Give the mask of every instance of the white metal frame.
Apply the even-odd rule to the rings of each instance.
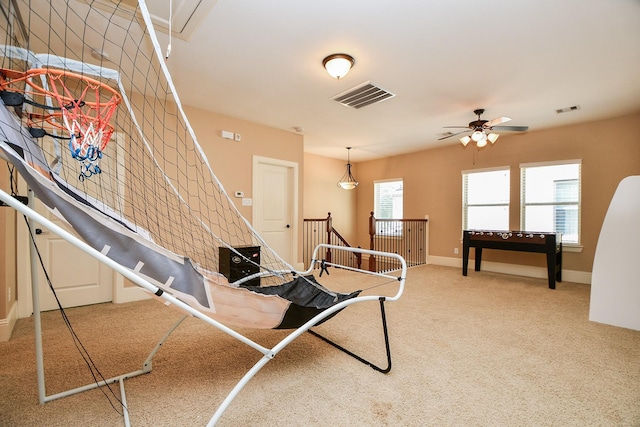
[[[212,319],[142,278],[135,273],[114,261],[38,213],[30,207],[23,204],[0,189],[0,199],[27,217],[32,224],[31,229],[35,229],[35,224],[44,227],[124,276],[140,287],[159,296],[189,314],[215,327],[263,354],[262,358],[244,375],[219,406],[206,426],[214,426],[244,386],[272,359],[283,349],[302,334],[321,321],[347,306],[364,301],[397,301],[404,291],[407,267],[404,258],[397,254],[347,247],[341,247],[324,244],[319,245],[315,248],[311,265],[308,270],[299,274],[309,274],[314,268],[314,264],[321,261],[316,257],[321,249],[342,250],[355,253],[395,258],[401,263],[401,270],[399,275],[376,273],[346,267],[347,269],[397,280],[399,284],[397,292],[392,296],[368,295],[349,299],[330,307],[290,333],[272,348],[266,348],[219,322]],[[139,370],[49,396],[45,392],[43,353],[42,348],[41,325],[36,278],[37,274],[32,274],[34,288],[32,293],[34,313],[38,387],[40,404],[56,399],[118,382],[120,386],[125,426],[130,426],[123,380],[150,372],[152,368],[152,359],[167,338],[185,318],[180,319],[155,346]],[[32,270],[38,265],[32,257]]]

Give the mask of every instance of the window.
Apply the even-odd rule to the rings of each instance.
[[[403,219],[403,180],[393,179],[395,180],[374,181],[374,215],[376,219]],[[376,234],[392,236],[397,236],[402,235],[402,221],[392,222],[385,221],[383,222],[376,222]]]
[[[521,165],[521,221],[522,229],[527,231],[556,232],[562,233],[562,243],[575,244],[580,244],[581,171],[581,160],[574,161],[547,163],[527,164]]]
[[[478,171],[462,171],[463,185],[462,195],[463,211],[463,230],[473,229],[496,230],[509,230],[510,172],[508,168],[495,169]]]

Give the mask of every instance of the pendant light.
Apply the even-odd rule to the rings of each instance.
[[[341,178],[337,184],[341,188],[347,190],[351,190],[356,188],[359,183],[352,174],[351,169],[350,157],[349,155],[351,147],[346,147],[348,151],[348,162],[346,166],[346,171],[342,178]]]

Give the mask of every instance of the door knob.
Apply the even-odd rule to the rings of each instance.
[[[290,228],[290,225],[288,224],[287,223],[286,228]]]

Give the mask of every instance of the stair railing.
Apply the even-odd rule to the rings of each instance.
[[[346,239],[333,227],[331,214],[329,211],[326,218],[303,219],[303,259],[306,267],[310,265],[313,252],[315,248],[318,244],[325,244],[344,247],[352,247]],[[344,251],[339,251],[338,255],[333,253],[328,247],[324,255],[326,261],[335,263],[360,269],[362,265],[362,255]]]
[[[370,245],[369,249],[379,251],[395,253],[405,258],[408,267],[417,265],[426,264],[428,252],[428,219],[377,219],[371,211],[369,219],[369,229]],[[381,272],[394,270],[400,268],[395,259],[391,258],[369,256],[369,271]]]

